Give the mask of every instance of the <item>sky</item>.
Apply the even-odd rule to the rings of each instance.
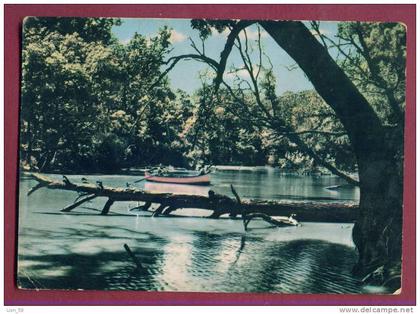
[[[123,18],[121,26],[114,26],[112,31],[119,40],[123,43],[127,43],[133,36],[136,32],[148,37],[156,35],[161,27],[167,25],[171,30],[171,36],[170,40],[174,48],[167,57],[189,53],[196,53],[191,46],[190,38],[195,41],[198,47],[201,47],[198,31],[191,28],[190,19],[157,19]],[[279,47],[277,43],[261,28],[261,40],[263,49],[273,65],[273,70],[277,80],[276,91],[279,96],[287,91],[297,92],[304,90],[313,89],[313,87],[300,68],[296,66],[294,60],[290,58],[288,54]],[[207,67],[205,64],[193,60],[179,62],[169,74],[171,86],[175,89],[181,89],[189,93],[191,93],[200,88],[201,83],[199,77],[199,73],[204,71]],[[213,58],[218,61],[220,58],[220,53],[223,49],[227,36],[227,32],[219,34],[215,30],[212,35],[206,40],[205,45],[206,55]],[[225,79],[229,83],[233,82],[233,74],[228,73],[231,68],[236,67],[238,68],[243,67],[243,62],[236,48],[234,49],[229,57],[226,70]],[[329,36],[333,36],[337,31],[337,22],[321,22],[321,31]],[[258,36],[257,26],[253,25],[246,29],[249,41],[254,43]],[[245,70],[237,73],[245,79],[249,78]],[[258,54],[256,52],[252,55],[254,63],[258,63]],[[269,62],[264,62],[267,67]],[[240,35],[244,39],[244,34]]]

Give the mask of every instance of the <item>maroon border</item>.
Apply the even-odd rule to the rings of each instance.
[[[415,207],[415,51],[415,31],[416,5],[252,5],[99,5],[20,5],[5,5],[5,72],[4,77],[5,103],[5,175],[4,179],[5,209],[4,219],[5,279],[4,305],[415,305],[416,276],[415,257],[415,222],[416,218]],[[403,277],[402,294],[393,296],[377,295],[293,295],[258,293],[197,293],[163,292],[107,291],[30,291],[17,289],[14,275],[16,258],[15,254],[17,215],[17,162],[19,87],[20,67],[20,25],[24,16],[73,16],[191,18],[284,19],[309,20],[349,20],[372,21],[394,21],[403,22],[407,27],[407,81],[405,145],[403,258]]]

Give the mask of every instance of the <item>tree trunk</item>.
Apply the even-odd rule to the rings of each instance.
[[[402,204],[402,177],[398,170],[399,165],[395,158],[395,148],[390,148],[386,140],[386,131],[371,106],[325,49],[301,22],[281,21],[260,21],[261,25],[284,50],[293,58],[305,73],[319,94],[334,111],[348,133],[358,163],[360,184],[360,192],[359,217],[353,231],[354,240],[359,252],[359,261],[355,269],[359,274],[365,275],[382,266],[387,271],[398,268],[401,262]]]
[[[28,120],[27,123],[26,139],[27,143],[27,147],[26,154],[24,158],[25,161],[27,165],[31,166],[32,147],[33,140],[32,139],[31,129],[32,125],[30,120]]]
[[[293,202],[277,201],[268,201],[243,199],[239,202],[236,194],[235,199],[226,196],[213,193],[209,193],[209,196],[173,194],[169,193],[152,193],[140,189],[126,188],[115,188],[102,185],[86,184],[77,184],[64,177],[64,181],[57,181],[43,175],[36,173],[30,175],[39,183],[28,191],[28,195],[43,187],[50,189],[54,189],[74,191],[86,196],[61,210],[64,212],[68,212],[80,205],[96,197],[106,197],[109,199],[103,209],[102,214],[107,214],[112,204],[119,201],[133,201],[144,202],[146,209],[153,203],[161,205],[155,211],[155,217],[161,214],[166,215],[175,210],[183,208],[193,208],[209,210],[213,211],[212,217],[217,218],[224,214],[233,214],[237,215],[242,214],[260,213],[272,216],[289,216],[294,214],[298,217],[299,221],[318,222],[330,222],[351,223],[355,221],[357,210],[357,205],[350,203]]]

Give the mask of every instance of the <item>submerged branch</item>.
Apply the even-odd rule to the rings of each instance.
[[[299,224],[294,223],[291,219],[285,218],[279,219],[275,219],[271,217],[268,215],[261,213],[251,213],[253,214],[248,214],[245,216],[244,223],[245,230],[247,230],[249,224],[252,219],[256,218],[260,218],[265,221],[277,227],[297,226]]]
[[[72,204],[68,206],[67,206],[60,211],[65,212],[69,212],[73,209],[79,206],[84,203],[89,201],[97,197],[97,195],[95,194],[90,194],[90,195],[77,201]]]

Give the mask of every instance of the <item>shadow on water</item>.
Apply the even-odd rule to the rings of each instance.
[[[17,280],[19,288],[30,289],[79,289],[90,290],[94,289],[105,290],[158,290],[159,286],[154,281],[155,270],[157,270],[163,253],[159,247],[166,244],[166,240],[148,232],[138,233],[126,228],[111,226],[103,226],[99,229],[94,225],[85,224],[90,229],[64,228],[58,232],[54,231],[54,242],[61,243],[57,254],[50,254],[54,246],[50,245],[49,254],[39,251],[34,254],[18,254],[19,263]],[[103,239],[108,242],[118,241],[107,249],[102,247],[98,253],[94,250],[101,246],[92,244],[81,253],[75,253],[73,248],[76,243],[86,239],[91,239],[98,243]],[[123,244],[131,240],[131,247],[144,266],[145,270],[137,269],[123,248]],[[51,237],[50,231],[30,229],[27,234],[38,239]],[[144,242],[159,244],[156,248],[144,247]],[[116,237],[110,236],[108,228],[116,232],[122,233]],[[23,246],[23,251],[27,252],[31,249]]]
[[[214,291],[263,292],[303,293],[347,293],[354,294],[361,293],[361,283],[352,277],[350,271],[355,262],[357,257],[354,250],[346,246],[317,240],[296,240],[288,242],[279,242],[265,241],[259,238],[235,234],[221,236],[208,234],[201,232],[195,232],[196,237],[192,254],[192,269],[200,269],[198,275],[209,283],[214,283]],[[230,256],[228,252],[234,252]]]
[[[135,232],[129,229],[112,226],[104,226],[99,230],[90,229],[63,228],[60,233],[54,233],[55,240],[62,244],[57,254],[19,254],[19,262],[18,283],[21,288],[60,289],[141,290],[150,290],[252,292],[311,293],[361,293],[361,283],[351,277],[350,270],[356,258],[355,251],[347,246],[314,240],[297,240],[285,242],[266,241],[257,236],[232,233],[220,235],[202,231],[192,231],[190,240],[183,242],[176,242],[145,232]],[[118,241],[117,246],[95,252],[91,246],[85,253],[75,252],[70,243],[79,239],[91,238],[97,241],[106,236],[108,241]],[[130,240],[131,248],[145,269],[139,271],[123,249],[123,244]],[[46,231],[31,230],[31,235],[39,238],[51,236]],[[174,258],[170,251],[180,249],[184,246],[182,258]],[[107,228],[112,228],[114,233],[121,232],[124,236],[110,237]]]
[[[70,216],[80,216],[87,217],[91,216],[96,217],[98,216],[98,213],[86,213],[74,212],[70,213],[56,212],[34,212],[34,214],[50,215],[57,216],[69,215]],[[110,212],[108,214],[103,216],[104,217],[135,217],[135,215],[131,214],[126,214]],[[100,210],[95,210],[100,213],[102,211]]]
[[[75,198],[73,193],[39,190],[28,198],[24,195],[34,181],[24,181],[21,186],[18,259],[18,284],[20,288],[59,289],[182,291],[249,292],[308,293],[363,293],[361,284],[351,276],[350,271],[357,258],[354,249],[343,240],[351,232],[343,231],[336,226],[323,226],[318,233],[322,240],[309,240],[300,238],[313,237],[311,226],[297,231],[273,228],[254,221],[249,233],[244,233],[241,222],[225,219],[219,221],[191,219],[156,218],[129,216],[125,205],[114,205],[112,216],[106,217],[97,214],[103,206],[103,200],[94,200],[87,206],[66,214],[57,212]],[[331,199],[337,197],[341,199],[356,198],[357,193],[332,194],[323,187],[338,183],[328,178],[316,179],[285,177],[275,174],[231,173],[220,173],[212,178],[216,192],[230,195],[230,183],[234,185],[241,197],[266,198],[275,195],[279,198],[297,199],[302,195],[306,198]],[[123,247],[126,242],[145,269],[139,271]],[[105,179],[117,187],[134,178],[116,176]],[[341,244],[329,242],[328,230],[340,231],[335,237]]]

